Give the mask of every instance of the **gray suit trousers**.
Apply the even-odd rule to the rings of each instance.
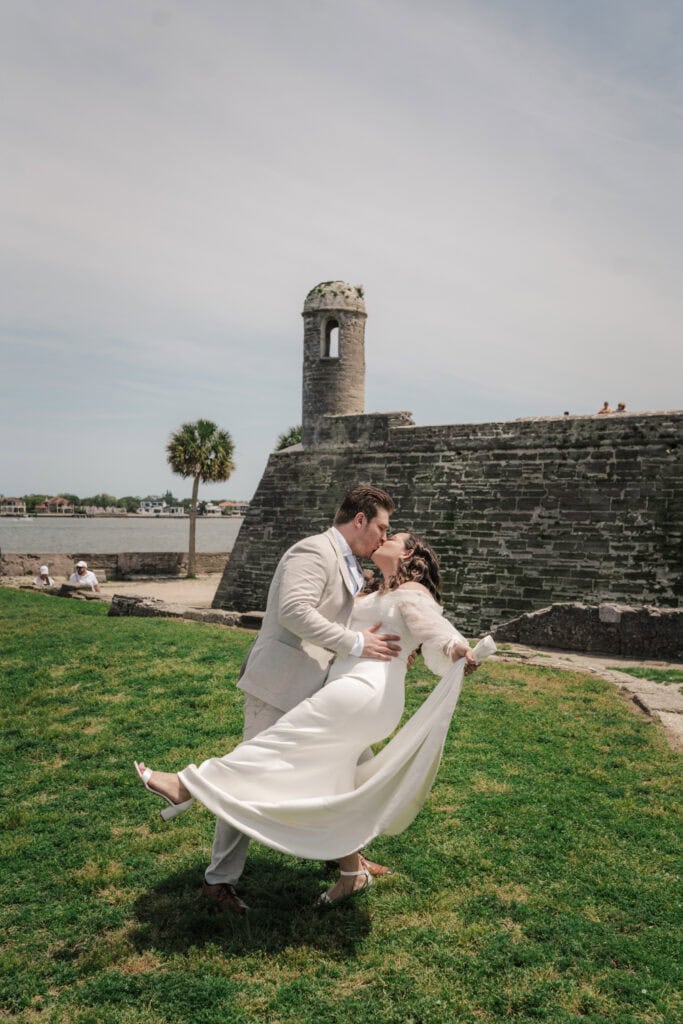
[[[217,818],[212,851],[211,862],[205,873],[205,881],[210,884],[227,883],[233,885],[237,883],[244,869],[250,838],[230,825]],[[244,722],[243,739],[249,740],[264,730],[271,727],[285,712],[248,693],[244,693]]]

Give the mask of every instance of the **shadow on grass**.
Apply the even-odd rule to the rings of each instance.
[[[218,947],[224,953],[243,954],[250,950],[273,952],[297,946],[316,949],[331,957],[348,958],[371,931],[371,920],[365,895],[332,909],[319,910],[313,906],[319,893],[333,881],[320,863],[289,860],[282,864],[256,856],[251,857],[239,886],[239,892],[252,909],[242,917],[218,911],[215,905],[202,894],[203,866],[173,874],[137,899],[131,909],[140,926],[129,935],[136,949],[181,953],[207,946]]]

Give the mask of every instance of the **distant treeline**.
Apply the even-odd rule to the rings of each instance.
[[[68,492],[61,492],[57,495],[51,494],[27,494],[20,497],[26,504],[26,510],[30,513],[35,511],[36,507],[55,497],[61,497],[66,499],[75,507],[117,508],[124,509],[129,512],[135,512],[139,510],[141,501],[162,499],[168,506],[182,506],[188,511],[192,502],[190,497],[178,499],[168,490],[164,495],[128,496],[118,497],[105,493],[82,497]],[[205,503],[199,502],[200,506]]]

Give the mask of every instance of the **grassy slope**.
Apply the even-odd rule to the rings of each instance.
[[[683,1021],[680,990],[681,895],[675,879],[681,856],[680,759],[668,749],[656,727],[633,714],[610,685],[576,674],[506,665],[485,666],[468,682],[453,723],[439,778],[425,809],[404,836],[376,840],[370,853],[398,871],[363,898],[323,915],[309,908],[325,881],[320,864],[287,858],[253,844],[242,889],[254,909],[247,922],[214,914],[198,893],[212,835],[212,818],[197,809],[166,826],[132,774],[134,756],[167,769],[223,751],[238,741],[242,706],[232,681],[252,638],[247,633],[161,620],[109,619],[101,606],[0,589],[2,681],[2,911],[0,1020],[133,1024],[292,1022],[363,1024],[493,1024],[502,1020],[634,1024]],[[416,707],[433,684],[423,666],[413,670],[408,706]]]

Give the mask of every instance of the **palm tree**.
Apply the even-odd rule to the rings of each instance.
[[[195,540],[198,490],[200,481],[204,483],[226,481],[235,467],[233,460],[234,444],[228,431],[220,430],[216,424],[208,420],[200,419],[193,423],[185,423],[172,435],[166,446],[167,459],[173,471],[184,478],[193,477],[193,482],[190,512],[188,567],[187,576],[195,576]]]

